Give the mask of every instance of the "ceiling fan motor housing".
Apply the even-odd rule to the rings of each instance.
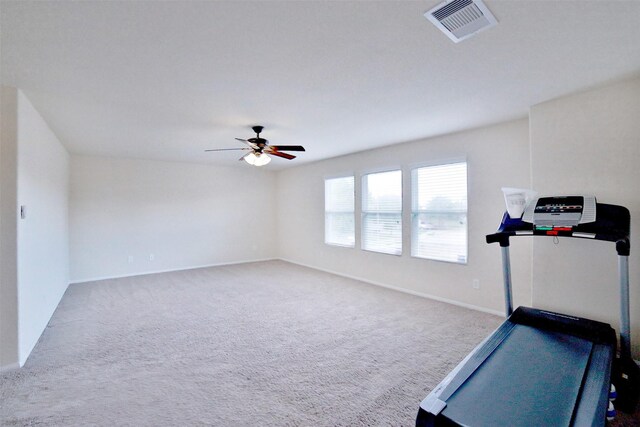
[[[248,139],[248,141],[258,146],[260,153],[266,145],[268,145],[268,140],[259,137],[259,135],[265,127],[257,125],[252,127],[252,130],[258,135],[254,138],[252,138]]]
[[[252,138],[248,139],[248,141],[256,145],[260,148],[264,148],[267,144],[268,146],[268,140],[267,140],[263,138],[255,137],[257,138]]]

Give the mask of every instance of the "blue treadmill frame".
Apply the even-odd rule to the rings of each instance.
[[[629,299],[629,277],[628,270],[630,215],[628,209],[618,206],[597,203],[596,208],[596,222],[558,230],[538,230],[531,224],[518,219],[512,219],[505,213],[497,232],[486,236],[487,243],[500,243],[502,252],[506,321],[462,361],[421,403],[416,422],[418,427],[435,426],[555,425],[570,426],[605,426],[611,377],[619,390],[619,399],[622,409],[632,411],[639,396],[640,370],[630,357]],[[615,242],[619,261],[621,315],[620,340],[620,357],[616,360],[616,333],[608,324],[521,306],[514,313],[512,302],[509,239],[517,236],[541,236],[568,237]]]

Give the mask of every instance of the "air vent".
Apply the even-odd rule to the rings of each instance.
[[[497,24],[497,20],[495,18],[481,0],[455,0],[451,1],[445,1],[429,11],[424,15],[452,40],[457,43],[468,38],[481,31]]]

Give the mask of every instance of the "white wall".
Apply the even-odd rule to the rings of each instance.
[[[2,283],[0,287],[0,370],[23,365],[47,324],[69,283],[68,268],[68,173],[69,159],[66,151],[24,94],[14,88],[2,87],[2,143],[0,160],[2,165],[2,221],[0,227],[2,234]],[[19,219],[20,205],[26,206],[26,219]]]
[[[18,203],[25,208],[25,219],[18,219],[18,250],[19,344],[20,364],[23,364],[37,342],[69,284],[68,205],[69,170],[69,154],[24,94],[19,91],[18,100]]]
[[[304,165],[278,173],[278,248],[280,257],[287,260],[419,294],[427,295],[500,313],[504,312],[503,288],[500,250],[497,244],[489,246],[485,241],[485,234],[495,232],[505,208],[500,186],[530,187],[528,123],[526,119],[411,143],[406,143]],[[404,244],[402,257],[359,250],[359,219],[356,215],[356,249],[324,245],[324,179],[349,174],[356,175],[356,207],[360,205],[360,187],[362,173],[398,167],[402,168],[404,184]],[[460,265],[410,257],[410,238],[408,225],[410,220],[410,168],[424,162],[437,162],[466,158],[468,166],[469,199],[468,203],[469,249],[468,265]],[[514,286],[514,297],[516,304],[531,305],[530,276],[531,241],[513,242],[512,255]],[[480,290],[472,289],[472,279],[480,279]]]
[[[70,232],[71,282],[79,282],[97,279],[228,263],[268,259],[276,256],[276,234],[275,174],[265,169],[251,167],[235,168],[195,164],[73,155],[71,161]]]
[[[17,310],[18,306],[17,277],[17,184],[17,127],[18,93],[15,88],[2,86],[0,98],[0,129],[1,133],[0,140],[0,370],[18,366],[18,317]]]
[[[640,77],[593,90],[561,98],[532,107],[530,113],[533,187],[540,192],[548,194],[594,194],[600,202],[623,205],[630,209],[632,221],[630,266],[632,335],[632,349],[636,358],[640,358],[640,257],[638,253],[638,237],[640,233],[640,195],[637,186],[640,181]],[[534,306],[600,320],[617,326],[619,315],[619,297],[617,277],[617,259],[614,244],[561,239],[559,246],[546,239],[535,239],[533,254],[533,300]]]

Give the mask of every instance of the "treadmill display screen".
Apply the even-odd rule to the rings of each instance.
[[[555,198],[557,197],[547,198],[540,198],[535,208],[535,213],[582,213],[584,199],[580,196],[567,196],[569,197]]]
[[[568,196],[564,197],[543,197],[537,200],[533,215],[533,222],[535,226],[551,227],[556,226],[571,227],[579,224],[582,216],[584,204],[584,198],[581,196]]]

